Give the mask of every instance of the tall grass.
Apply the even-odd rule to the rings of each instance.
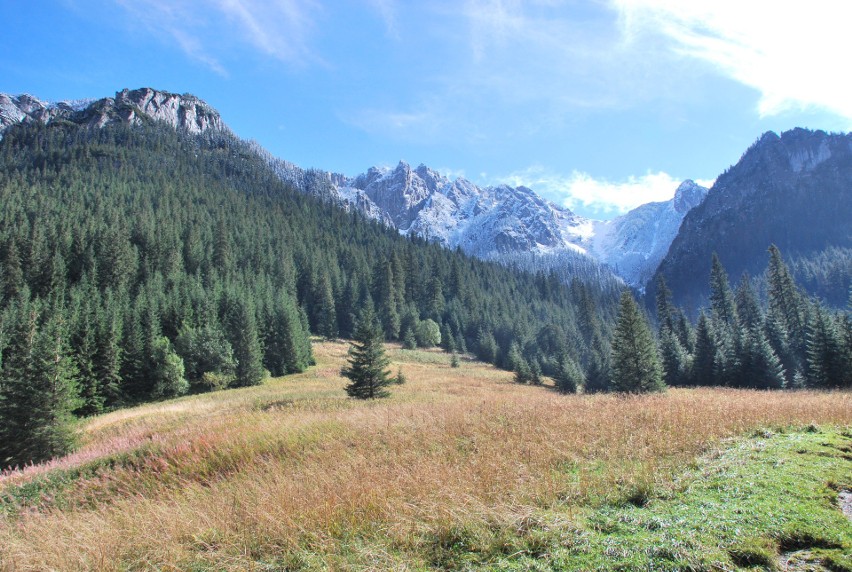
[[[338,373],[348,346],[337,342],[315,345],[319,365],[305,374],[274,380],[260,387],[199,396],[103,415],[82,426],[83,446],[77,454],[0,478],[0,495],[64,470],[76,476],[68,483],[0,516],[0,565],[9,570],[150,569],[169,566],[240,570],[266,563],[294,568],[417,568],[440,564],[441,546],[462,543],[462,550],[511,550],[516,536],[529,534],[539,510],[559,510],[569,528],[575,509],[665,491],[677,486],[676,477],[687,463],[725,438],[757,430],[811,424],[852,425],[852,393],[788,393],[714,389],[678,390],[650,396],[562,396],[547,388],[514,385],[509,374],[469,360],[452,369],[447,354],[393,350],[391,356],[409,380],[388,400],[361,403],[346,399]]]

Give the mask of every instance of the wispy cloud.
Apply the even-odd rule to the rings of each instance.
[[[134,25],[139,25],[168,41],[172,41],[189,57],[203,64],[220,75],[228,75],[223,60],[227,58],[228,51],[236,46],[246,46],[262,54],[290,65],[299,66],[322,61],[311,49],[311,41],[315,26],[315,17],[324,10],[317,0],[182,0],[173,2],[141,3],[130,0],[114,0],[128,12]]]
[[[380,18],[384,24],[387,34],[394,39],[401,39],[398,21],[398,7],[395,0],[365,0],[367,4]]]
[[[682,181],[662,171],[651,172],[617,181],[596,178],[584,172],[574,171],[569,175],[558,174],[540,166],[533,166],[524,170],[496,179],[500,182],[516,186],[526,186],[552,201],[574,210],[581,208],[585,213],[606,218],[625,213],[645,203],[669,200],[673,197],[677,188]],[[713,181],[696,181],[700,184],[710,186]]]
[[[758,111],[762,116],[778,114],[789,109],[820,108],[852,119],[852,76],[843,72],[848,66],[848,24],[852,16],[852,5],[842,0],[811,0],[805,4],[798,2],[743,2],[739,0],[715,0],[711,2],[684,2],[676,0],[613,0],[612,4],[619,13],[626,40],[635,44],[660,35],[668,39],[673,50],[682,56],[707,62],[726,75],[761,92]]]

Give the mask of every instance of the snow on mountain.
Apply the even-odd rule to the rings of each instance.
[[[230,132],[215,109],[195,96],[188,94],[180,95],[148,88],[116,92],[115,97],[96,100],[72,100],[55,103],[45,102],[26,94],[15,96],[0,93],[0,135],[14,123],[36,121],[47,123],[60,118],[95,127],[116,123],[125,123],[133,125],[152,120],[165,122],[180,130],[193,134],[199,134],[209,131]]]
[[[611,221],[591,221],[540,197],[529,188],[505,186],[481,187],[463,178],[452,180],[423,165],[413,168],[402,160],[395,168],[375,167],[353,178],[317,169],[306,169],[273,156],[255,142],[236,139],[215,110],[197,97],[144,88],[120,91],[110,98],[49,103],[28,95],[12,96],[0,93],[0,138],[7,127],[19,122],[65,120],[96,128],[115,123],[136,124],[158,120],[190,134],[222,133],[232,145],[240,145],[264,159],[281,179],[304,193],[361,213],[407,235],[416,235],[453,249],[458,248],[471,255],[540,271],[555,269],[566,276],[565,264],[584,275],[611,273],[598,265],[606,265],[630,285],[641,288],[652,275],[671,244],[687,211],[702,201],[708,190],[689,181],[683,182],[672,201],[647,204]],[[825,159],[825,152],[821,150],[792,158],[805,166]]]
[[[709,190],[691,180],[685,180],[677,189],[674,198],[668,201],[645,204],[613,220],[592,222],[592,233],[582,242],[588,245],[589,252],[599,260],[609,266],[630,285],[641,288],[650,280],[672,243],[687,212],[700,204]]]
[[[461,177],[452,181],[423,165],[413,169],[406,162],[401,162],[393,169],[373,167],[366,173],[344,181],[337,191],[342,201],[354,205],[353,197],[358,196],[357,208],[406,234],[417,235],[481,258],[506,261],[518,259],[513,254],[532,253],[539,255],[537,265],[541,266],[542,260],[565,261],[560,253],[585,255],[607,266],[630,285],[641,289],[653,274],[675,236],[686,213],[703,200],[708,190],[690,180],[681,184],[670,201],[646,204],[612,221],[589,220],[543,199],[527,188],[506,186],[480,187]]]

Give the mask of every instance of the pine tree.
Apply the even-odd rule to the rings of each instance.
[[[761,326],[763,320],[762,313],[749,275],[746,272],[742,277],[736,291],[735,298],[736,302],[737,312],[741,326],[746,329],[750,329]]]
[[[660,335],[660,357],[664,383],[669,386],[681,386],[689,384],[690,360],[688,353],[681,344],[677,336],[670,329],[663,329]]]
[[[586,368],[585,375],[586,379],[585,392],[590,393],[609,392],[612,388],[612,364],[610,359],[611,351],[603,340],[597,339],[590,349],[590,356]]]
[[[675,331],[673,312],[674,306],[672,300],[672,293],[667,284],[662,274],[659,274],[657,279],[656,302],[657,321],[659,326],[660,335],[665,330]]]
[[[313,361],[312,351],[308,332],[304,331],[299,309],[294,301],[288,293],[282,291],[278,295],[272,313],[270,328],[267,337],[264,363],[274,376],[303,372]]]
[[[741,377],[741,385],[759,389],[783,389],[786,384],[785,372],[781,361],[772,349],[763,332],[758,326],[750,330],[746,336],[742,355],[740,359]]]
[[[348,365],[341,370],[341,375],[350,379],[350,384],[346,386],[346,392],[351,397],[362,399],[370,399],[386,397],[390,394],[386,388],[393,380],[390,373],[386,368],[390,362],[384,352],[382,330],[371,308],[367,307],[360,315],[357,323],[354,340],[349,350]]]
[[[315,284],[313,297],[314,303],[314,322],[316,325],[316,333],[321,336],[327,339],[335,339],[338,334],[338,330],[336,310],[332,286],[327,273],[321,271]]]
[[[827,388],[840,386],[847,375],[843,349],[844,341],[832,317],[824,307],[818,305],[813,313],[808,329],[807,342],[807,377],[809,384],[814,387]]]
[[[710,277],[710,297],[711,309],[713,318],[717,323],[722,324],[729,328],[735,328],[738,324],[736,306],[733,293],[730,287],[727,275],[718,256],[713,252],[712,261],[712,265]]]
[[[612,344],[612,385],[614,390],[623,392],[638,393],[653,391],[661,391],[665,389],[662,379],[662,374],[657,352],[657,348],[647,322],[640,312],[638,307],[629,291],[625,291],[621,297],[619,312]]]
[[[262,362],[262,352],[259,341],[254,307],[252,303],[241,296],[237,296],[232,302],[229,318],[230,341],[233,348],[236,365],[234,385],[238,387],[257,385],[263,381],[264,373]]]
[[[11,344],[6,353],[7,357],[0,376],[0,466],[4,467],[42,461],[69,451],[73,445],[74,435],[71,427],[72,413],[79,405],[76,372],[67,341],[68,334],[60,309],[56,308],[44,319],[38,304],[26,304],[19,306]]]
[[[770,258],[767,273],[767,282],[769,309],[769,313],[781,322],[787,337],[787,342],[791,353],[796,362],[795,370],[804,369],[807,359],[806,355],[807,337],[807,310],[804,298],[798,289],[788,267],[784,262],[781,253],[775,245],[771,245],[769,249]]]
[[[577,363],[568,356],[564,354],[560,360],[554,380],[556,387],[560,392],[573,394],[579,392],[585,385],[586,381],[585,376]]]

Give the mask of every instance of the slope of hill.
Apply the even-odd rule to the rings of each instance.
[[[766,265],[768,246],[773,243],[790,259],[815,259],[829,249],[850,249],[852,242],[852,135],[795,129],[778,135],[771,132],[765,134],[745,152],[740,161],[719,177],[704,201],[687,214],[657,273],[665,278],[677,303],[695,309],[706,299],[711,254],[716,251],[730,275],[736,279],[745,271],[754,275],[762,273]],[[838,286],[841,305],[848,295],[851,278],[847,275]]]
[[[549,276],[518,273],[400,233],[290,188],[251,147],[211,121],[203,131],[146,115],[137,106],[131,114],[105,112],[106,124],[87,115],[18,122],[6,130],[0,145],[0,360],[4,384],[0,385],[0,466],[44,458],[65,448],[65,433],[38,444],[24,441],[32,422],[17,406],[27,400],[44,404],[45,426],[56,415],[64,421],[121,405],[199,390],[259,384],[266,370],[275,375],[303,370],[310,362],[307,331],[330,338],[350,336],[361,309],[374,306],[387,340],[402,340],[427,326],[441,331],[439,341],[424,342],[472,352],[501,367],[511,368],[522,358],[535,370],[549,375],[568,357],[581,365],[603,351],[614,316],[618,285],[614,281],[564,284]],[[33,361],[33,353],[56,358]],[[109,101],[98,109],[114,109]]]
[[[274,157],[256,144],[248,143],[248,150],[263,158],[282,180],[304,193],[361,213],[407,235],[416,236],[485,259],[514,264],[519,260],[526,261],[522,267],[534,266],[537,270],[554,271],[568,279],[618,281],[613,272],[632,286],[641,287],[667,248],[688,205],[700,202],[701,193],[681,191],[677,206],[647,205],[613,221],[593,221],[579,216],[534,194],[528,187],[481,187],[463,178],[451,180],[424,165],[414,168],[402,161],[393,169],[374,167],[354,177],[301,167]],[[91,101],[46,103],[27,95],[11,96],[0,94],[0,133],[14,123],[66,121],[93,126],[159,120],[188,133],[215,136],[230,132],[215,110],[197,98],[144,88],[118,92],[114,97]]]
[[[194,396],[114,412],[82,422],[82,449],[68,457],[0,476],[0,568],[18,570],[154,569],[209,570],[433,570],[556,569],[561,570],[736,569],[753,550],[768,560],[783,542],[785,551],[807,549],[806,540],[823,547],[820,557],[840,568],[852,535],[852,523],[826,501],[826,481],[845,484],[843,450],[849,441],[811,424],[849,424],[852,398],[849,393],[735,391],[727,389],[673,390],[662,396],[557,396],[548,388],[513,384],[511,375],[465,357],[455,369],[446,353],[388,348],[393,370],[402,369],[409,381],[381,403],[346,399],[339,371],[346,358],[346,343],[315,343],[316,367],[304,373],[272,380],[262,386]]]

